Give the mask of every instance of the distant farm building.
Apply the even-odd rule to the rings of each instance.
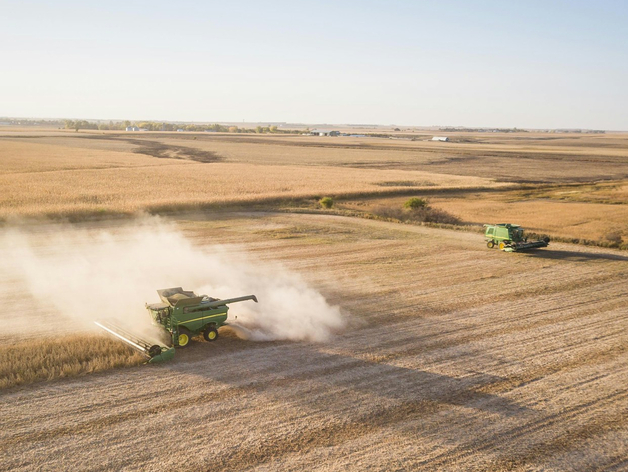
[[[339,131],[327,130],[318,129],[316,130],[312,130],[311,133],[312,135],[321,136],[339,136],[340,132]]]
[[[432,139],[432,141],[437,141],[448,142],[449,140],[449,138],[448,137],[444,137],[434,136]]]
[[[134,126],[128,126],[127,128],[126,126],[126,131],[140,131],[140,129],[138,127]]]

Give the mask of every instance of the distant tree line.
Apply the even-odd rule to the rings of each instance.
[[[235,126],[228,126],[217,123],[211,124],[193,124],[149,121],[132,121],[128,120],[120,121],[108,121],[108,122],[96,120],[91,121],[87,120],[55,119],[51,120],[39,119],[27,119],[4,117],[0,117],[0,124],[20,126],[41,126],[63,128],[77,131],[81,129],[90,130],[103,130],[124,131],[128,127],[136,127],[143,130],[152,131],[162,131],[171,132],[181,130],[188,132],[203,132],[240,133],[252,133],[263,134],[270,133],[293,134],[300,134],[309,132],[309,129],[304,131],[300,130],[289,130],[279,129],[276,125],[262,126],[258,126],[255,128],[247,128]]]
[[[29,126],[36,126],[59,127],[64,127],[64,121],[52,119],[53,120],[37,119],[24,119],[18,118],[0,117],[0,123],[12,125]]]
[[[142,130],[153,131],[164,131],[169,132],[181,130],[188,132],[208,132],[235,133],[259,133],[257,134],[270,133],[301,134],[300,130],[279,130],[274,124],[266,127],[258,126],[254,129],[250,128],[241,128],[237,126],[228,126],[216,123],[208,125],[206,124],[194,124],[142,121],[133,122],[128,120],[122,121],[96,122],[92,122],[84,120],[64,120],[64,125],[66,129],[122,130],[126,130],[127,127],[136,127]]]
[[[526,130],[516,128],[468,128],[448,127],[438,129],[441,131],[448,132],[493,132],[508,133],[529,132]]]
[[[82,129],[99,129],[99,125],[97,123],[84,120],[75,120],[77,121],[69,120],[64,120],[66,130],[67,129],[73,129],[77,130]]]

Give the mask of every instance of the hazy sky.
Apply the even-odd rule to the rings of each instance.
[[[573,127],[628,130],[628,2],[606,0],[434,1],[243,1],[16,1],[0,0],[0,116],[211,121],[280,121],[314,123],[358,123],[556,128]]]

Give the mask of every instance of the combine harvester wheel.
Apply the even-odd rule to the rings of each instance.
[[[185,328],[179,328],[178,341],[178,347],[181,348],[185,348],[189,346],[192,337],[190,332]]]
[[[209,327],[204,331],[203,335],[205,340],[211,342],[211,341],[215,341],[218,337],[218,333],[215,327]]]

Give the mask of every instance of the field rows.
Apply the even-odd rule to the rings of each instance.
[[[255,343],[239,340],[226,332],[217,344],[200,343],[178,354],[174,362],[156,367],[141,367],[5,392],[0,399],[0,416],[6,426],[0,433],[4,465],[11,470],[49,470],[70,468],[148,470],[184,467],[191,470],[510,470],[579,470],[615,466],[628,456],[627,349],[627,258],[620,253],[558,244],[532,254],[508,254],[486,249],[479,235],[336,217],[252,214],[222,220],[178,219],[179,226],[195,244],[226,243],[236,252],[244,249],[262,259],[277,259],[300,273],[345,311],[350,326],[331,342],[320,344],[283,342]],[[157,448],[165,430],[189,449]]]
[[[475,133],[450,134],[450,143],[430,142],[426,132],[417,133],[416,140],[190,133],[0,132],[0,239],[6,252],[0,272],[0,296],[10,308],[2,316],[0,368],[8,379],[21,364],[57,379],[0,389],[0,470],[322,470],[494,470],[622,470],[628,467],[628,285],[628,256],[622,251],[551,242],[545,250],[510,254],[488,249],[480,233],[319,214],[227,213],[224,207],[274,208],[278,202],[333,195],[336,209],[377,213],[378,208],[399,210],[410,195],[428,197],[430,206],[450,213],[467,223],[511,222],[564,239],[589,239],[618,246],[627,242],[626,184],[628,177],[628,134],[578,135]],[[256,342],[239,339],[233,327],[223,327],[217,343],[195,342],[169,363],[84,373],[143,361],[106,337],[94,337],[92,320],[110,313],[132,319],[158,287],[180,285],[222,297],[217,290],[256,293],[267,308],[256,322],[283,338],[296,326],[312,339],[334,310],[302,295],[310,290],[300,277],[341,310],[346,325],[327,342],[286,341]],[[246,320],[246,309],[237,304],[229,314]],[[45,222],[46,217],[68,219],[75,224]],[[106,220],[110,214],[125,214],[130,218]],[[284,267],[301,276],[285,278]],[[69,365],[67,355],[85,363]],[[172,216],[147,217],[145,211]]]

